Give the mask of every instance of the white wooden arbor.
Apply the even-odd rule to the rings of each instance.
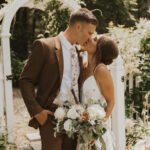
[[[12,131],[14,126],[14,122],[13,107],[12,86],[12,81],[7,78],[11,73],[10,49],[10,35],[11,37],[10,31],[10,27],[12,20],[18,9],[26,5],[30,0],[13,0],[15,1],[8,5],[5,9],[1,10],[0,11],[0,20],[3,18],[1,33],[1,37],[0,58],[0,120],[4,115],[4,110],[6,113],[6,125],[8,137],[8,141],[9,143],[13,143],[14,142],[12,134]],[[122,78],[124,70],[123,66],[123,62],[120,56],[116,60],[111,66],[111,71],[113,78],[115,86],[116,92],[116,103],[112,118],[112,128],[115,135],[117,145],[117,149],[115,150],[125,150],[125,118],[124,91],[124,85],[122,81]]]
[[[15,0],[15,1],[8,5],[7,8],[1,11],[1,15],[0,18],[3,18],[1,33],[1,39],[0,64],[0,69],[1,73],[0,80],[0,102],[0,116],[3,116],[4,112],[4,108],[5,108],[6,114],[6,123],[7,127],[8,141],[9,143],[13,143],[14,139],[13,140],[12,132],[14,124],[13,106],[12,87],[12,81],[7,78],[12,74],[11,71],[10,46],[10,36],[11,36],[10,32],[10,28],[12,20],[18,9],[26,4],[29,0]]]
[[[110,67],[112,76],[113,78],[115,89],[115,99],[116,101],[114,110],[112,116],[112,129],[115,134],[117,150],[125,150],[125,117],[125,109],[124,92],[125,91],[124,88],[123,78],[124,72],[123,61],[121,57],[122,56],[118,56],[118,57]]]

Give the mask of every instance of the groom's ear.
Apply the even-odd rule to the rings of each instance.
[[[75,26],[77,31],[80,31],[81,29],[81,23],[79,22],[77,22]]]

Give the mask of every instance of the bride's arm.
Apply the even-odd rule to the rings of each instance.
[[[114,87],[112,77],[109,71],[106,66],[102,65],[104,66],[98,66],[95,72],[95,76],[100,88],[102,94],[106,100],[107,104],[106,111],[106,118],[105,116],[106,120],[112,113],[112,112],[115,102]]]

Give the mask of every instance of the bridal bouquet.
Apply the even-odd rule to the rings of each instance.
[[[106,146],[102,136],[106,131],[106,129],[103,120],[105,116],[105,111],[103,107],[99,104],[98,103],[84,104],[75,104],[71,106],[67,101],[66,104],[64,106],[60,107],[57,108],[54,114],[56,122],[56,127],[54,128],[55,132],[55,136],[58,134],[68,134],[66,135],[70,138],[77,138],[79,143],[84,147],[80,149],[86,150],[85,149],[91,150],[95,145],[95,141],[99,139],[100,142],[102,146],[101,145],[101,150],[105,150],[106,148]]]

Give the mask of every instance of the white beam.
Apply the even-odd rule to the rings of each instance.
[[[129,77],[129,93],[130,91],[131,90],[133,89],[133,74],[130,74]]]
[[[14,143],[14,139],[12,135],[12,133],[14,125],[14,120],[13,107],[13,103],[12,86],[12,82],[11,80],[7,80],[6,76],[11,75],[11,65],[10,48],[10,36],[11,36],[10,32],[10,28],[12,20],[18,9],[25,5],[29,0],[15,0],[9,7],[9,11],[5,14],[3,19],[2,26],[1,41],[2,47],[3,63],[3,67],[4,85],[4,96],[5,100],[6,114],[6,122],[7,126],[8,142],[10,143]]]
[[[3,133],[2,124],[4,116],[4,87],[3,72],[2,57],[2,49],[0,45],[0,133]]]
[[[125,150],[125,144],[126,146],[125,139],[125,109],[124,92],[124,84],[122,80],[123,75],[124,77],[124,72],[123,61],[120,55],[114,62],[114,63],[110,66],[113,79],[115,88],[115,105],[114,110],[112,116],[112,129],[115,135],[116,141],[116,150]]]

